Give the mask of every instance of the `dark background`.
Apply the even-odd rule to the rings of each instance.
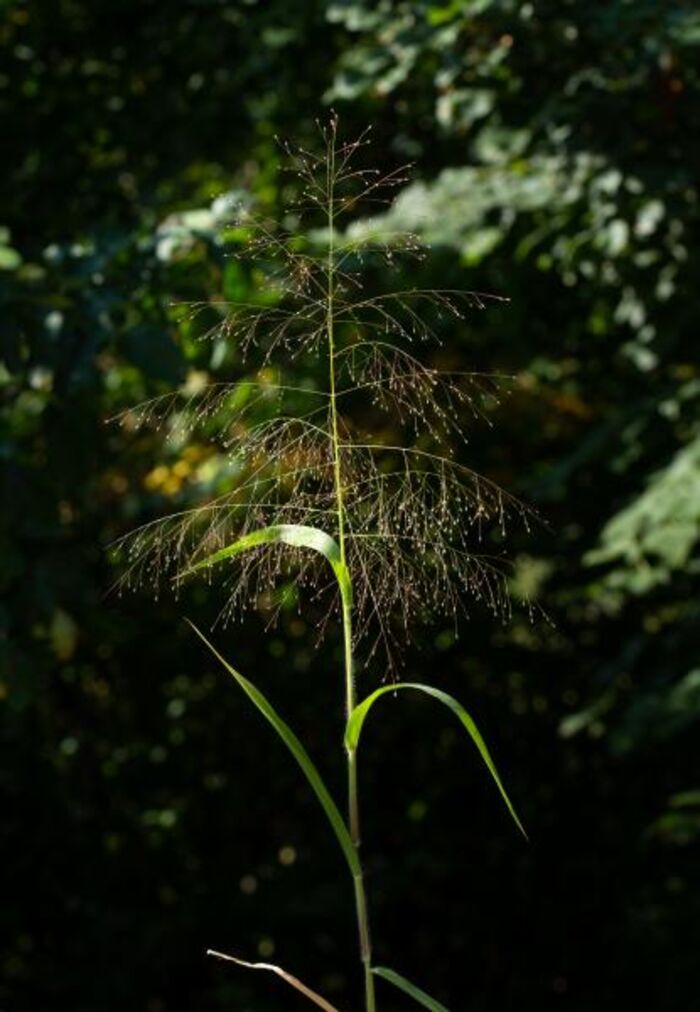
[[[220,380],[246,375],[235,348],[200,341],[172,308],[173,300],[254,296],[257,275],[224,255],[216,196],[250,194],[272,215],[289,195],[274,134],[314,144],[316,119],[334,105],[348,136],[373,123],[378,165],[415,161],[414,182],[398,216],[409,225],[416,195],[427,210],[419,225],[434,247],[423,280],[509,295],[512,304],[471,317],[448,335],[451,362],[517,376],[492,428],[476,427],[466,451],[469,461],[538,508],[550,525],[512,538],[514,597],[527,593],[549,616],[530,622],[523,608],[503,627],[476,605],[457,642],[440,626],[423,630],[405,665],[413,680],[431,680],[459,697],[478,719],[532,837],[520,841],[472,749],[448,714],[424,699],[385,699],[367,726],[361,772],[376,961],[404,972],[453,1009],[613,1010],[621,1004],[677,1012],[697,1002],[700,662],[697,590],[700,501],[698,202],[700,16],[694,3],[616,2],[307,2],[6,0],[0,6],[3,205],[0,214],[0,449],[3,497],[0,702],[2,875],[0,1007],[4,1010],[259,1010],[309,1007],[280,981],[205,960],[206,946],[282,963],[344,1010],[359,1004],[351,888],[321,813],[272,731],[217,669],[182,620],[210,625],[222,601],[204,584],[180,598],[108,594],[118,574],[105,546],[138,523],[199,500],[221,464],[205,445],[187,457],[148,434],[133,435],[104,423],[112,414],[201,373]],[[340,646],[334,634],[314,653],[312,610],[267,632],[262,613],[213,634],[225,653],[262,686],[300,735],[333,787],[342,788]],[[380,982],[380,1008],[408,1008],[411,1001]],[[361,673],[364,690],[380,683],[380,664]]]

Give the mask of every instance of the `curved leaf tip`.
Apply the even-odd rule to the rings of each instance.
[[[340,547],[333,537],[321,529],[305,525],[287,524],[278,524],[252,531],[244,535],[236,541],[195,563],[177,577],[181,580],[196,572],[243,553],[254,548],[280,543],[299,548],[307,548],[323,555],[332,567],[344,599],[348,601],[352,601],[352,589],[349,573],[341,555]]]
[[[387,693],[407,689],[417,690],[437,699],[453,711],[465,728],[476,746],[511,816],[522,835],[527,840],[527,834],[521,821],[518,816],[497,770],[486,744],[473,719],[466,709],[453,697],[441,690],[421,683],[397,683],[392,685],[382,686],[359,703],[350,715],[346,724],[345,739],[346,748],[351,752],[356,750],[365,719],[376,700]]]

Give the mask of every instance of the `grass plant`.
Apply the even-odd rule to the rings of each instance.
[[[223,496],[143,526],[119,543],[125,555],[124,584],[185,580],[203,574],[218,580],[226,595],[222,615],[226,619],[289,579],[327,602],[326,620],[337,620],[342,628],[347,798],[343,814],[303,745],[261,690],[233,667],[199,629],[192,628],[283,740],[318,798],[345,859],[354,890],[365,1012],[377,1010],[376,981],[382,978],[434,1012],[445,1007],[395,971],[373,964],[367,892],[361,859],[358,754],[363,724],[376,703],[388,693],[419,692],[444,704],[462,722],[517,827],[525,833],[475,721],[460,703],[439,688],[398,679],[400,647],[431,614],[456,618],[476,597],[498,617],[509,615],[507,576],[500,553],[486,548],[492,527],[503,532],[510,517],[528,523],[528,510],[507,492],[457,460],[452,451],[464,438],[465,417],[483,415],[483,399],[492,395],[492,378],[474,373],[444,373],[425,361],[424,349],[435,346],[444,320],[481,308],[494,297],[475,292],[412,288],[373,295],[366,293],[365,274],[404,255],[421,258],[426,254],[416,237],[348,227],[347,220],[371,210],[374,201],[406,179],[405,168],[384,174],[357,166],[369,137],[341,140],[335,115],[321,129],[323,144],[318,153],[284,145],[285,155],[302,186],[289,231],[244,213],[238,223],[245,257],[252,257],[268,277],[267,296],[257,304],[198,304],[187,309],[192,317],[215,310],[218,322],[206,333],[235,340],[244,356],[258,355],[264,372],[254,381],[214,385],[194,396],[179,392],[150,401],[126,414],[131,428],[155,423],[175,438],[199,425],[214,426],[230,454],[237,480]],[[212,952],[237,964],[276,973],[321,1008],[337,1012],[330,1003],[282,968]],[[406,439],[387,440],[365,430],[358,420],[357,403],[368,414],[384,412]],[[358,690],[358,650],[366,666],[372,658],[386,669],[385,684],[371,692]],[[325,362],[324,385],[294,385],[294,366],[299,359]],[[246,416],[271,403],[269,415],[251,425]]]

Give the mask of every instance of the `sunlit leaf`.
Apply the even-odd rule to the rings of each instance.
[[[325,785],[317,769],[298,738],[285,722],[281,719],[267,698],[250,682],[228,663],[197,627],[191,621],[187,620],[191,627],[213,654],[233,677],[246,694],[275,729],[300,766],[321,804],[330,822],[353,876],[360,874],[360,864],[354,847],[342,816]]]
[[[527,835],[501,780],[485,742],[473,719],[463,706],[450,695],[434,687],[419,683],[398,683],[380,687],[355,707],[347,722],[345,736],[346,747],[353,752],[357,747],[364,722],[372,706],[379,698],[387,693],[408,689],[420,691],[437,699],[453,711],[465,728],[476,746],[500,793],[512,817],[521,832],[527,839]]]
[[[348,570],[342,561],[338,543],[329,535],[320,529],[302,525],[285,524],[262,528],[245,535],[236,541],[193,565],[182,575],[186,576],[194,572],[234,557],[250,549],[270,544],[283,543],[295,547],[305,547],[323,554],[332,567],[344,596],[350,597],[351,588]]]

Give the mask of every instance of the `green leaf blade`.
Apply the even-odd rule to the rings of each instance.
[[[419,1004],[433,1012],[450,1012],[445,1006],[411,983],[404,977],[392,970],[384,967],[372,967],[372,973],[388,981],[413,998]]]
[[[261,546],[283,543],[295,547],[307,548],[323,555],[332,567],[344,598],[348,601],[352,601],[352,589],[348,570],[341,557],[339,545],[331,536],[321,529],[304,525],[288,524],[278,524],[252,531],[231,544],[194,564],[181,574],[180,579],[184,578],[193,573],[233,558],[246,551]]]
[[[358,857],[343,817],[325,785],[319,772],[298,738],[291,729],[279,716],[272,705],[258,689],[227,662],[194,623],[188,620],[189,625],[223,666],[230,674],[276,731],[298,763],[317,797],[331,825],[347,863],[353,876],[359,875],[361,870]]]
[[[373,704],[386,693],[409,689],[420,691],[440,701],[454,713],[468,732],[491,776],[511,816],[522,835],[527,839],[527,834],[505,788],[486,744],[473,719],[466,709],[453,697],[441,690],[421,683],[399,683],[380,687],[358,704],[350,715],[346,725],[345,740],[346,748],[351,752],[357,749],[364,722]]]

